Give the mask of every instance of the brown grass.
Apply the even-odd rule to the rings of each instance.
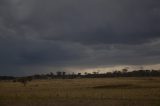
[[[25,87],[22,84],[18,83],[14,83],[9,81],[7,82],[1,81],[0,84],[0,106],[87,106],[141,106],[160,106],[160,78],[104,78],[100,79],[77,79],[67,80],[69,79],[63,80],[35,80],[31,82]]]

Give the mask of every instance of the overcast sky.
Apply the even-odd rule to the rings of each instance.
[[[127,65],[129,66],[139,65],[137,66],[146,65],[153,65],[160,64],[160,0],[0,0],[0,75],[25,75],[37,73],[44,73],[52,71],[55,72],[58,70],[67,70],[71,69],[77,71],[91,69],[95,69],[98,67],[111,67]]]

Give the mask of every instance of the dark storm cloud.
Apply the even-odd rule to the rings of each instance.
[[[16,1],[12,0],[11,3],[12,10],[11,12],[15,20],[19,23],[27,26],[39,32],[42,38],[46,39],[61,40],[73,41],[83,43],[143,43],[151,39],[151,38],[155,38],[159,37],[160,32],[159,23],[160,25],[159,14],[159,7],[160,3],[156,0],[152,1],[148,0],[142,1],[134,0],[136,1],[126,0],[121,1],[115,0],[91,0],[84,1],[76,0],[77,1],[70,0],[66,1],[62,0],[58,1],[51,1],[49,0],[45,1],[39,0],[41,1],[33,0],[26,1],[24,0],[20,1]]]
[[[7,40],[3,39],[0,44],[1,44],[0,48],[1,52],[1,56],[0,56],[2,60],[0,62],[3,65],[7,64],[24,65],[41,64],[45,64],[45,65],[51,62],[52,63],[56,65],[59,65],[55,63],[61,63],[75,60],[79,59],[79,60],[84,56],[86,55],[85,50],[85,48],[84,48],[79,45],[75,45],[62,42],[52,42],[41,40],[34,40],[28,39],[30,40],[25,39],[21,39],[13,41],[14,39]],[[84,51],[79,51],[79,50],[83,50]]]
[[[12,68],[19,70],[18,67],[22,67],[27,68],[36,66],[43,67],[51,66],[56,67],[72,67],[76,66],[81,67],[94,67],[100,65],[135,64],[154,64],[159,63],[160,53],[159,49],[160,47],[160,1],[158,0],[88,0],[26,0],[0,0],[0,67],[4,70],[12,70]],[[4,68],[6,67],[12,67],[10,68]]]

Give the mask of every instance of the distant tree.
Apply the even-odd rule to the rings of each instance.
[[[50,76],[53,80],[54,77],[54,73],[50,72]]]
[[[34,79],[30,76],[25,78],[28,80],[26,81],[32,81]]]
[[[127,73],[129,71],[127,70],[129,69],[126,68],[122,69],[122,71],[123,73]]]
[[[81,73],[76,74],[79,76],[81,76]]]
[[[93,75],[94,73],[94,75],[98,73],[96,72],[92,72]]]
[[[89,73],[85,72],[84,71],[84,75],[87,75]]]
[[[21,78],[16,81],[19,82],[23,84],[25,87],[27,83],[27,79],[25,78]]]
[[[50,71],[50,76],[54,76],[55,75],[51,72]]]
[[[63,78],[64,80],[66,76],[66,72],[62,72]]]
[[[22,78],[17,78],[19,79],[12,81],[15,82],[19,82],[23,84],[25,87],[26,85],[29,81],[32,81],[32,77],[20,77]]]
[[[62,72],[58,71],[57,74],[57,76],[61,76],[62,74]]]
[[[66,74],[66,72],[63,72],[62,75],[65,76]]]

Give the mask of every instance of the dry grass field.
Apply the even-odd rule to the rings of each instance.
[[[99,79],[70,79],[72,80],[67,79],[63,80],[59,79],[51,80],[32,80],[34,81],[28,83],[26,87],[25,87],[20,83],[14,83],[10,81],[1,81],[0,84],[0,106],[160,106],[160,78],[103,78]]]

